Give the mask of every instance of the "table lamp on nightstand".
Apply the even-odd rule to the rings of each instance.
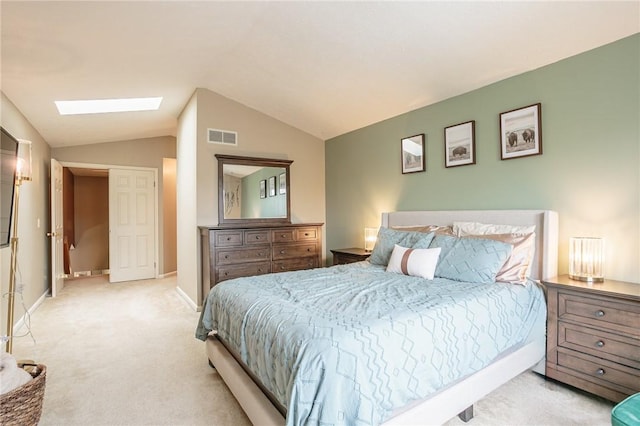
[[[604,241],[602,238],[586,237],[571,237],[569,251],[569,276],[571,279],[589,282],[604,282],[604,277],[603,271],[604,267]]]
[[[377,239],[377,235],[378,229],[376,228],[364,228],[364,247],[365,251],[370,252],[372,251],[375,245]]]

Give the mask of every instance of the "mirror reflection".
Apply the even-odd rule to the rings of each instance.
[[[224,219],[253,219],[276,218],[287,218],[286,168],[268,167],[232,164],[223,164],[223,185]]]
[[[291,160],[236,156],[223,154],[214,154],[218,161],[218,221],[220,226],[227,226],[264,225],[290,223],[290,200],[289,193]]]

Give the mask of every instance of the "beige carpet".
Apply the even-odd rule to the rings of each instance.
[[[103,276],[70,280],[60,296],[54,299],[47,298],[32,316],[32,330],[37,343],[28,338],[15,339],[14,353],[18,359],[33,359],[48,366],[47,383],[41,425],[247,425],[249,421],[216,372],[208,366],[203,343],[193,337],[198,315],[188,307],[175,290],[175,278],[114,284],[109,284]],[[525,373],[497,390],[475,405],[475,417],[468,426],[506,425],[608,425],[612,403],[546,380],[534,373]],[[455,417],[447,425],[463,425],[462,421]]]

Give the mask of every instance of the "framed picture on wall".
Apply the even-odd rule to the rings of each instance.
[[[268,180],[268,193],[270,197],[275,196],[276,196],[276,176],[270,176]]]
[[[475,156],[475,120],[466,122],[444,128],[445,152],[445,167],[453,167],[467,165],[476,163]]]
[[[500,114],[500,134],[501,156],[502,160],[542,154],[541,117],[541,103],[532,105],[505,112]]]
[[[284,172],[279,175],[278,182],[279,189],[278,192],[280,194],[286,194],[286,173]]]
[[[260,198],[266,198],[266,180],[261,180],[259,183]]]
[[[425,134],[419,134],[417,135],[401,139],[401,149],[402,171],[403,174],[425,171],[425,156],[424,152],[425,144]]]

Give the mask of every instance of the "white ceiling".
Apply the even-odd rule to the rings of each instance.
[[[1,89],[52,147],[132,139],[175,134],[178,115],[196,88],[206,88],[260,111],[324,140],[483,86],[608,43],[640,31],[640,1],[541,2],[326,2],[66,1],[1,1]],[[66,100],[146,96],[164,96],[164,100],[159,111],[59,117],[53,100]]]

